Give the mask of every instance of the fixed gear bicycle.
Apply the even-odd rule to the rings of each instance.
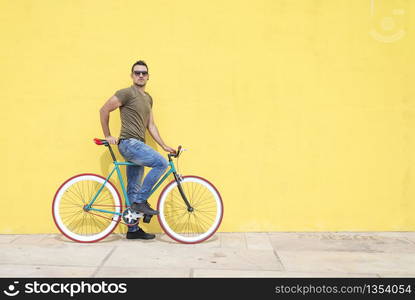
[[[141,213],[137,213],[130,209],[130,203],[120,169],[124,165],[137,165],[131,162],[118,162],[110,145],[106,140],[94,138],[94,143],[108,147],[113,160],[114,168],[106,178],[97,174],[87,173],[76,175],[65,181],[56,191],[52,205],[52,213],[55,224],[62,234],[73,241],[85,243],[97,242],[105,238],[113,232],[120,222],[128,227],[137,224],[141,217],[146,224],[151,221],[151,215],[145,215]],[[183,150],[179,145],[176,154],[167,154],[170,168],[151,190],[149,198],[172,173],[174,179],[167,184],[160,194],[157,204],[157,209],[160,213],[157,217],[162,229],[169,237],[178,242],[189,244],[199,243],[208,239],[216,232],[220,225],[223,217],[223,204],[220,194],[213,184],[201,177],[192,175],[182,176],[177,173],[172,157],[178,159]],[[122,198],[116,187],[110,180],[113,173],[117,172],[125,204],[122,203]]]

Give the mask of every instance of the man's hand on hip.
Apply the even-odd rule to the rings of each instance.
[[[116,144],[114,145],[118,144],[118,139],[114,137],[110,136],[109,136],[105,137],[105,138],[109,144]]]

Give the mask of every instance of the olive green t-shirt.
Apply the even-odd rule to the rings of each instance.
[[[147,93],[143,94],[132,85],[131,87],[119,90],[114,94],[120,101],[122,105],[120,106],[121,128],[120,139],[135,138],[145,142],[145,133],[153,103],[152,97]]]

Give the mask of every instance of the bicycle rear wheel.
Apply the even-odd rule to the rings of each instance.
[[[222,220],[223,214],[223,203],[220,195],[218,191],[209,181],[197,176],[184,176],[180,183],[185,194],[194,211],[189,211],[179,191],[178,186],[176,181],[170,182],[164,189],[160,195],[157,207],[160,212],[158,216],[159,222],[165,233],[173,239],[181,243],[192,244],[204,241],[211,237],[218,229]]]
[[[70,178],[61,185],[55,195],[52,206],[52,212],[55,224],[62,234],[72,240],[77,242],[88,243],[96,242],[103,239],[113,232],[120,221],[120,215],[90,210],[83,209],[93,198],[104,183],[106,179],[104,177],[94,174],[81,174]],[[114,185],[108,180],[93,205],[94,208],[120,213],[122,207],[120,197],[118,192]]]

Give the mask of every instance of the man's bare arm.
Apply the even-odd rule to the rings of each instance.
[[[152,111],[150,111],[149,119],[147,128],[150,134],[153,138],[166,152],[174,153],[177,151],[176,150],[166,145],[162,139],[160,135],[157,127],[154,121],[154,119]]]
[[[100,119],[103,132],[106,140],[111,144],[117,144],[118,142],[117,138],[111,136],[111,135],[109,127],[109,117],[110,113],[121,106],[121,102],[115,95],[110,98],[107,101],[102,107],[100,110]]]

